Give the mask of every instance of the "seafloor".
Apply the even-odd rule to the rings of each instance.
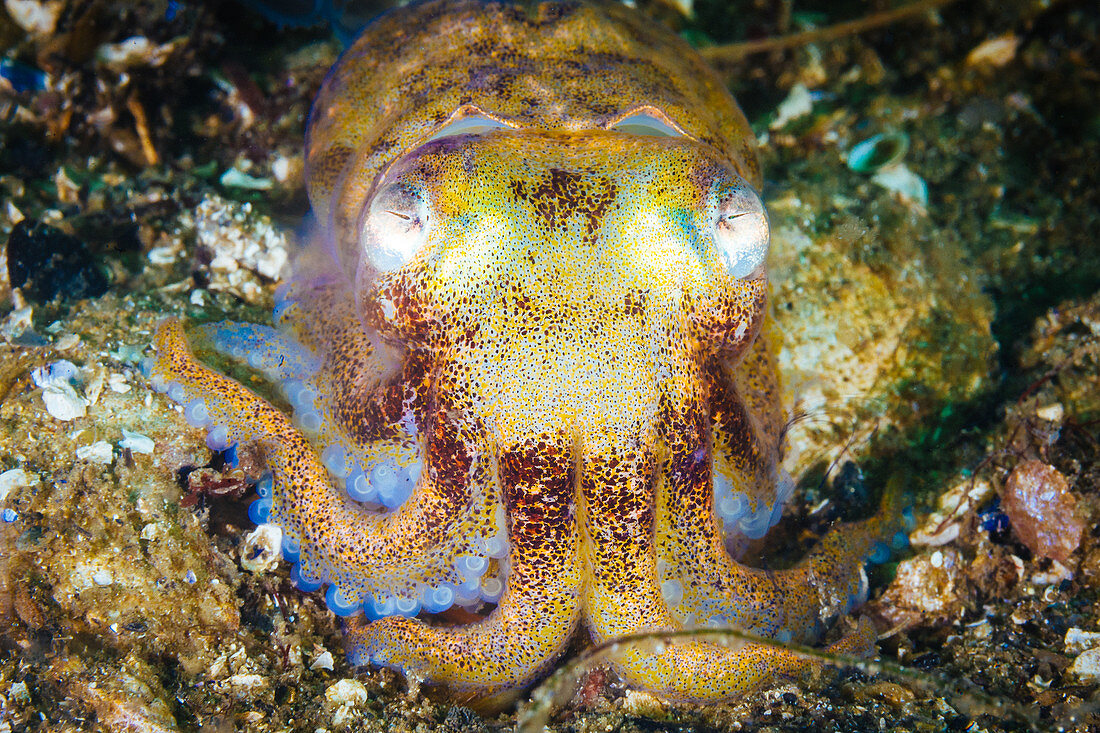
[[[911,549],[872,574],[872,600],[864,609],[880,629],[880,664],[822,672],[731,704],[692,709],[624,689],[604,666],[579,671],[580,685],[560,689],[550,728],[559,731],[995,731],[1100,730],[1100,485],[1100,11],[1094,2],[980,0],[954,3],[857,35],[724,61],[721,67],[760,137],[773,233],[774,312],[784,332],[781,360],[798,416],[791,439],[801,487],[775,534],[747,550],[757,565],[791,562],[791,547],[807,547],[840,516],[869,513],[882,486],[898,481],[919,509]],[[5,0],[0,30],[0,342],[0,731],[506,730],[516,726],[516,712],[483,718],[387,671],[349,669],[342,658],[340,626],[319,598],[294,589],[284,564],[256,556],[246,512],[257,470],[246,448],[234,468],[142,377],[138,367],[158,318],[174,313],[196,323],[226,318],[267,322],[276,279],[307,208],[301,171],[302,130],[309,103],[339,49],[328,28],[280,29],[241,5],[153,0]],[[891,2],[701,2],[690,21],[669,5],[644,8],[701,46],[770,37],[874,15]],[[521,701],[519,718],[533,721],[546,710]],[[885,134],[869,157],[857,143]],[[248,371],[218,364],[262,390]]]

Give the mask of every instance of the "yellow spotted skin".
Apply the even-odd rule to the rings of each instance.
[[[779,469],[784,418],[765,318],[767,283],[762,265],[734,277],[713,237],[717,207],[735,191],[761,184],[750,130],[722,83],[683,42],[617,4],[557,2],[517,5],[463,1],[426,2],[393,11],[370,26],[333,69],[312,111],[307,149],[310,193],[322,227],[276,307],[278,328],[229,323],[206,328],[216,346],[256,367],[281,386],[295,413],[288,417],[244,387],[195,361],[177,321],[162,324],[148,373],[154,385],[184,405],[189,421],[209,428],[213,447],[253,440],[264,446],[273,476],[253,508],[255,518],[281,526],[296,582],[306,589],[326,586],[330,608],[351,617],[347,639],[352,662],[389,665],[471,698],[490,698],[524,687],[545,674],[580,626],[597,642],[637,631],[728,625],[780,640],[813,641],[829,621],[859,603],[865,591],[862,563],[893,530],[892,515],[835,529],[799,566],[777,573],[748,568],[733,560],[726,543],[761,535],[778,520],[791,483]],[[700,641],[622,654],[617,667],[628,683],[677,700],[712,702],[806,671],[808,662],[778,646],[750,644],[731,649]],[[489,614],[475,623],[451,627],[416,616],[457,605]],[[866,625],[836,648],[866,647],[873,632]],[[414,240],[394,265],[379,253]],[[622,126],[640,115],[664,134]]]

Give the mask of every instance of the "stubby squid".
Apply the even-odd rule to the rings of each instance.
[[[190,423],[208,428],[212,448],[255,440],[265,451],[274,479],[262,483],[252,516],[280,527],[295,582],[307,591],[326,587],[328,604],[337,614],[366,616],[347,632],[351,661],[391,666],[472,697],[489,698],[523,687],[548,671],[580,624],[598,641],[641,630],[727,625],[779,640],[809,641],[866,595],[862,565],[896,530],[891,515],[837,528],[799,565],[776,573],[744,567],[726,551],[727,537],[761,538],[778,520],[793,481],[779,469],[785,422],[766,318],[768,228],[752,132],[719,78],[679,39],[616,3],[548,2],[532,6],[440,0],[393,10],[369,27],[334,66],[313,108],[307,143],[308,191],[322,230],[279,297],[274,326],[224,324],[206,327],[215,344],[278,382],[294,411],[293,420],[243,386],[194,360],[177,320],[161,325],[149,371],[153,384],[181,404]],[[655,651],[627,650],[616,662],[626,682],[680,701],[727,699],[808,667],[806,659],[779,646],[749,643],[734,650],[698,640]],[[418,613],[497,604],[484,620],[455,628],[424,622]],[[866,625],[834,646],[841,651],[866,646],[874,632]]]

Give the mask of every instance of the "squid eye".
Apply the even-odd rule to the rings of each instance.
[[[404,182],[395,182],[384,187],[371,199],[361,230],[361,242],[365,255],[377,270],[390,271],[399,268],[411,260],[427,241],[429,230],[429,214],[427,202],[418,188]]]
[[[717,208],[717,215],[713,227],[713,237],[720,256],[730,275],[739,279],[749,277],[763,265],[767,255],[770,236],[767,215],[761,199],[753,189],[744,183],[738,183],[724,194]]]
[[[650,114],[638,113],[626,117],[611,126],[611,130],[637,135],[663,137],[683,137],[681,131]]]
[[[442,138],[462,135],[480,135],[491,130],[508,127],[503,123],[483,115],[471,115],[448,123],[434,133],[427,141],[431,142]]]

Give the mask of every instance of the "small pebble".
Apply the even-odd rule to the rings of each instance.
[[[1070,673],[1076,676],[1083,681],[1088,682],[1093,682],[1100,681],[1100,648],[1094,648],[1082,652],[1074,661],[1069,669]]]
[[[1067,630],[1064,641],[1065,649],[1066,653],[1079,653],[1092,648],[1100,648],[1100,632],[1092,631],[1088,631],[1075,627],[1073,627]]]
[[[340,706],[363,706],[369,701],[369,694],[365,686],[357,680],[351,679],[341,679],[327,688],[325,692],[326,701],[332,704]]]
[[[155,265],[169,265],[176,261],[179,257],[180,251],[176,246],[164,246],[150,249],[147,256],[151,263]]]
[[[60,351],[67,351],[72,349],[79,345],[81,341],[80,337],[75,334],[65,334],[56,341],[55,348]]]
[[[925,207],[928,203],[928,189],[925,180],[912,171],[903,162],[898,164],[883,168],[874,174],[871,179],[875,183],[898,194],[901,199]]]
[[[1054,403],[1038,408],[1035,412],[1036,416],[1044,420],[1055,423],[1062,423],[1065,417],[1065,407],[1060,403]]]
[[[266,687],[268,683],[266,678],[258,674],[243,673],[231,675],[225,680],[225,684],[230,687],[237,688],[238,695],[244,695],[262,690]]]
[[[104,44],[96,50],[96,60],[103,64],[108,68],[119,72],[133,68],[162,66],[176,48],[181,45],[179,41],[172,41],[162,44],[157,44],[142,36],[133,36],[117,43]]]
[[[778,106],[775,119],[770,123],[769,127],[774,130],[780,129],[792,121],[810,114],[812,110],[813,99],[808,89],[804,84],[796,83],[791,89],[787,97]]]
[[[662,716],[667,715],[665,703],[661,699],[650,693],[640,690],[627,690],[623,702],[623,709],[629,714],[652,720],[655,719],[659,720]]]
[[[236,168],[228,168],[220,179],[221,185],[227,188],[237,188],[249,190],[270,190],[274,185],[272,180],[268,178],[260,178],[249,175]]]
[[[273,160],[271,167],[272,173],[278,183],[285,183],[289,178],[291,170],[291,165],[290,160],[285,157],[280,155]]]
[[[970,51],[965,60],[966,67],[1000,68],[1013,61],[1022,40],[1013,33],[1009,33],[998,37],[986,40]]]
[[[32,486],[38,482],[38,477],[34,474],[28,472],[21,468],[15,468],[0,473],[0,502],[3,502],[13,490]]]
[[[9,695],[11,699],[25,705],[31,703],[32,699],[29,693],[28,687],[25,682],[20,681],[12,684],[9,691]]]
[[[62,0],[5,0],[4,6],[8,16],[27,33],[34,37],[48,37],[53,34],[61,13],[65,6]]]
[[[1002,509],[1009,518],[1013,531],[1019,540],[1038,556],[1066,562],[1078,546],[1085,528],[1084,522],[1077,514],[1077,499],[1070,490],[1067,480],[1057,469],[1039,460],[1028,460],[1019,464],[1010,475],[1003,488]]]
[[[310,666],[310,670],[324,669],[330,671],[334,669],[334,659],[332,654],[330,651],[326,650],[314,659]]]
[[[893,707],[901,707],[916,700],[913,692],[899,684],[887,681],[871,682],[863,692],[863,696],[869,699],[878,698],[883,700]]]
[[[108,442],[104,440],[100,440],[88,445],[76,449],[76,457],[81,460],[86,460],[90,462],[104,465],[108,465],[112,463],[114,458],[112,445]]]
[[[277,525],[269,523],[259,524],[245,539],[241,551],[241,565],[250,572],[258,574],[263,574],[277,567],[281,557],[282,535],[282,529]]]
[[[124,449],[129,448],[133,453],[150,455],[154,453],[155,445],[152,439],[144,435],[122,428],[123,439],[119,443],[119,447]]]
[[[132,388],[124,375],[117,373],[113,373],[108,376],[107,383],[108,388],[117,393],[122,394],[130,392]]]

